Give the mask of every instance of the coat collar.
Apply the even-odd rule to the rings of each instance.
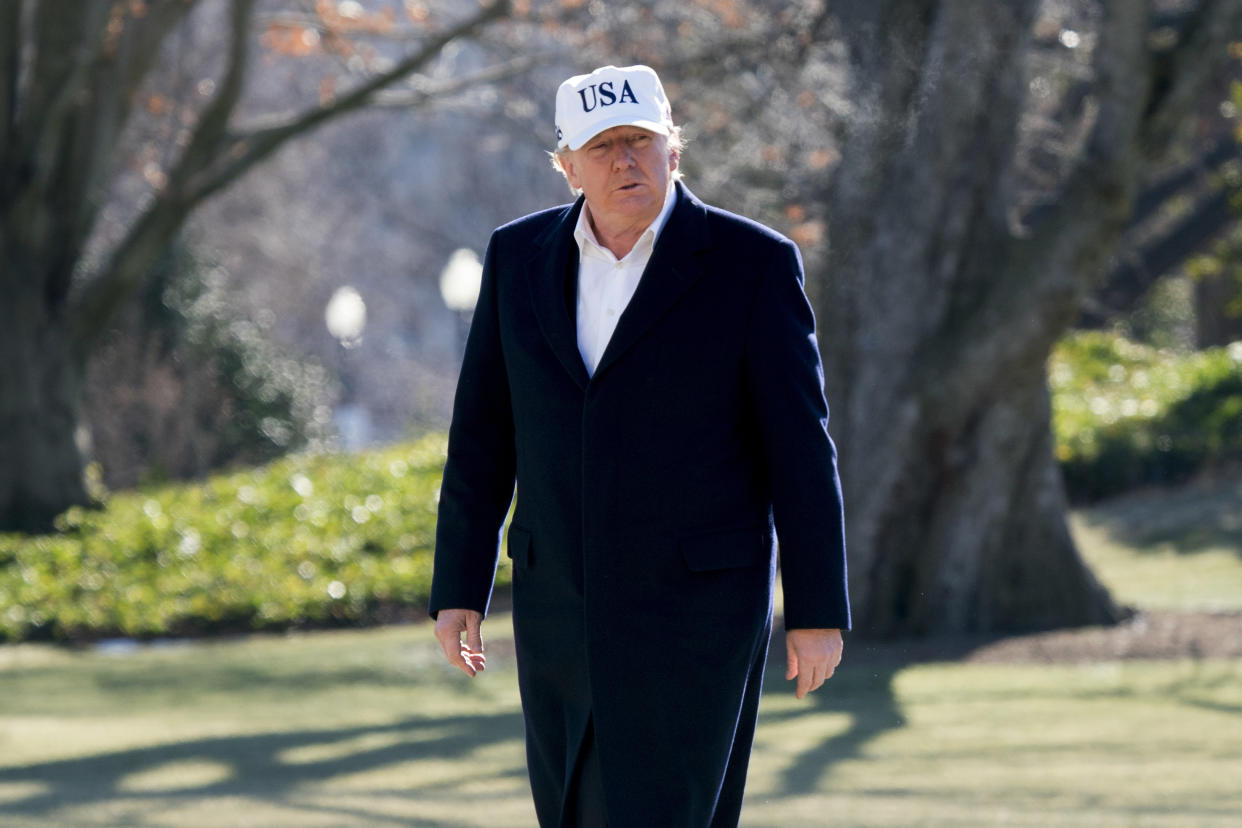
[[[576,329],[566,304],[567,281],[577,269],[578,253],[573,231],[584,202],[580,196],[576,202],[562,210],[558,218],[533,241],[531,248],[532,260],[530,265],[532,298],[540,329],[554,354],[579,387],[585,389],[590,379],[578,351]]]
[[[633,297],[620,318],[594,375],[596,380],[662,316],[702,274],[702,263],[699,254],[710,246],[705,206],[680,182],[676,182],[677,202],[656,243],[654,250]],[[579,386],[584,389],[590,381],[578,350],[576,327],[566,306],[566,279],[576,276],[578,251],[572,235],[584,202],[581,197],[569,207],[533,242],[533,299],[541,330],[559,361]]]

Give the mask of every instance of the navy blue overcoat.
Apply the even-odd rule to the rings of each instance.
[[[506,550],[513,560],[513,616],[531,783],[541,825],[558,825],[586,727],[592,719],[611,826],[682,827],[737,824],[770,631],[776,538],[779,534],[786,628],[847,628],[849,623],[841,494],[811,310],[803,291],[801,260],[795,244],[759,224],[705,205],[678,182],[677,203],[592,378],[578,354],[574,316],[578,248],[572,235],[583,200],[520,219],[494,231],[455,400],[438,522],[431,609],[488,608],[503,522],[517,486],[517,501]]]

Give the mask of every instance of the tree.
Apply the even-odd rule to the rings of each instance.
[[[1218,240],[1228,235],[1237,218],[1232,204],[1237,187],[1238,165],[1242,152],[1231,125],[1226,121],[1217,127],[1223,131],[1207,150],[1195,154],[1190,161],[1148,183],[1135,199],[1130,225],[1122,238],[1120,248],[1106,276],[1085,302],[1077,326],[1085,328],[1101,328],[1134,311],[1156,282],[1199,254],[1221,245]]]
[[[1109,622],[1120,612],[1081,561],[1066,525],[1066,502],[1051,447],[1045,366],[1052,344],[1074,319],[1097,274],[1102,274],[1130,215],[1144,166],[1166,157],[1184,119],[1238,31],[1242,5],[1234,0],[1204,0],[1190,5],[1111,0],[1074,5],[1078,19],[1042,35],[1034,30],[1038,0],[909,3],[902,0],[861,0],[832,4],[837,29],[848,43],[850,114],[828,202],[829,247],[822,269],[813,275],[847,496],[852,588],[860,628],[879,634],[995,630]],[[1032,124],[1051,126],[1058,152],[1047,153]]]
[[[1066,330],[1110,265],[1125,227],[1149,219],[1199,172],[1175,169],[1187,137],[1239,30],[1238,0],[1142,1],[835,0],[825,3],[705,1],[684,9],[653,3],[651,25],[677,35],[676,43],[626,29],[638,57],[660,66],[674,83],[674,114],[689,123],[691,142],[682,164],[692,185],[716,202],[782,226],[802,248],[822,341],[833,434],[840,446],[850,552],[851,586],[859,629],[872,635],[1011,630],[1115,621],[1124,614],[1083,564],[1067,528],[1067,504],[1053,452],[1045,365],[1053,342]],[[1186,222],[1172,222],[1132,245],[1150,258],[1185,255],[1186,246],[1220,231],[1218,199]],[[724,24],[720,32],[685,25],[710,12]],[[1234,151],[1197,150],[1217,167]]]
[[[1235,223],[1223,237],[1207,251],[1191,260],[1186,269],[1194,280],[1194,293],[1195,345],[1200,348],[1221,347],[1242,339],[1242,227]]]
[[[510,12],[508,0],[494,0],[464,17],[437,25],[423,4],[409,4],[411,46],[390,65],[339,95],[325,88],[323,102],[294,115],[275,117],[253,128],[238,129],[234,117],[250,66],[255,0],[230,0],[227,14],[228,48],[211,96],[181,140],[174,162],[150,175],[154,190],[120,240],[88,255],[88,243],[112,174],[114,156],[144,82],[170,36],[187,18],[200,0],[11,0],[0,5],[0,297],[0,530],[43,530],[68,506],[86,502],[79,432],[83,357],[134,292],[190,212],[298,135],[370,103],[395,83],[428,67],[448,45],[468,39]],[[293,36],[293,45],[323,41],[341,43],[354,34],[374,34],[394,22],[391,13],[366,14],[359,4],[318,3],[312,16],[316,28],[289,24],[267,30],[278,47],[281,33]],[[487,70],[437,87],[418,86],[401,97],[404,105],[426,104],[441,93],[487,76]]]

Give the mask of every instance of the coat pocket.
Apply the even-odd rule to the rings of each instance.
[[[678,544],[687,568],[696,572],[701,572],[766,564],[770,561],[770,545],[765,532],[757,528],[747,529],[732,529],[709,532],[680,538]]]
[[[513,560],[515,569],[522,568],[529,568],[531,564],[532,535],[530,531],[512,524],[508,531],[507,556]]]

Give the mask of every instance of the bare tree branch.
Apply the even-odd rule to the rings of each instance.
[[[1154,284],[1236,221],[1237,213],[1231,203],[1233,192],[1222,180],[1226,167],[1242,159],[1242,149],[1232,134],[1225,134],[1202,154],[1147,186],[1136,198],[1128,229],[1123,236],[1123,248],[1112,263],[1101,285],[1085,300],[1076,326],[1093,328],[1102,326],[1112,319],[1131,311]],[[1127,243],[1126,236],[1137,238],[1136,231],[1153,220],[1175,198],[1194,199],[1191,208],[1171,222],[1162,222],[1158,233],[1145,233],[1141,240]]]
[[[133,93],[153,63],[158,44],[187,13],[196,0],[162,0],[147,7],[139,18],[129,6],[114,6],[110,12],[105,4],[89,4],[90,15],[83,17],[79,4],[39,4],[35,24],[35,64],[22,101],[21,146],[12,150],[35,171],[25,185],[25,193],[36,199],[50,188],[60,186],[74,216],[66,246],[71,247],[87,235],[95,214],[94,206],[110,168],[113,151],[132,104]],[[82,128],[70,128],[71,121]]]
[[[426,105],[431,102],[472,87],[496,81],[528,70],[550,56],[549,54],[521,56],[457,78],[447,82],[431,84],[419,89],[384,92],[377,93],[371,105],[386,108],[415,108]]]
[[[214,97],[200,117],[190,142],[180,159],[169,175],[168,191],[172,199],[177,203],[190,201],[188,190],[191,179],[209,166],[218,157],[228,137],[228,124],[242,93],[248,63],[250,22],[255,0],[234,0],[230,20],[230,51],[225,73]]]
[[[178,163],[168,176],[167,184],[140,218],[131,227],[100,274],[86,286],[72,309],[73,326],[76,337],[88,343],[101,332],[113,313],[137,287],[171,235],[184,220],[193,204],[185,193],[189,180],[215,158],[226,134],[228,121],[241,95],[247,63],[250,18],[255,0],[233,0],[230,16],[230,49],[227,67],[218,92],[202,114],[190,142]]]
[[[301,27],[314,30],[319,33],[333,35],[338,31],[325,22],[321,16],[314,11],[313,4],[300,4],[306,8],[301,12],[288,10],[256,14],[255,21],[260,27],[265,26]],[[364,29],[351,29],[346,32],[351,39],[372,38],[388,42],[406,39],[413,40],[425,32],[421,27],[407,25],[400,27],[387,27],[382,31]]]
[[[1151,217],[1173,197],[1204,177],[1217,173],[1224,164],[1242,159],[1242,146],[1232,134],[1221,135],[1211,147],[1188,162],[1154,181],[1137,195],[1131,220],[1132,226]]]
[[[170,33],[187,15],[200,0],[147,0],[140,17],[131,3],[129,13],[131,17],[121,31],[117,40],[115,54],[113,60],[118,70],[118,82],[116,91],[126,103],[132,101],[140,86],[160,57],[160,47]]]
[[[1231,204],[1233,194],[1226,188],[1221,188],[1197,204],[1162,234],[1137,248],[1126,252],[1111,269],[1104,287],[1096,292],[1085,305],[1078,321],[1079,326],[1099,327],[1121,314],[1129,313],[1157,281],[1199,251],[1209,242],[1236,222],[1237,216]]]
[[[132,294],[157,256],[195,206],[229,184],[292,139],[327,122],[372,103],[381,90],[431,62],[450,42],[469,36],[510,12],[509,0],[497,0],[476,15],[426,41],[418,51],[341,98],[265,128],[231,137],[227,124],[237,102],[246,71],[246,44],[255,0],[234,0],[231,15],[231,41],[229,62],[220,90],[202,115],[190,143],[169,176],[167,184],[131,228],[103,270],[84,288],[72,310],[73,327],[78,340],[88,344],[100,334],[116,309]]]
[[[79,3],[72,0],[45,0],[35,7],[35,57],[23,111],[26,139],[25,156],[43,156],[50,140],[60,133],[60,126],[70,110],[85,98],[95,106],[116,105],[121,115],[114,132],[118,132],[136,89],[158,57],[158,46],[170,30],[185,17],[197,0],[156,0],[140,7],[129,4]]]
[[[15,136],[20,65],[22,0],[11,0],[0,5],[0,159],[4,158],[10,150]]]
[[[117,28],[110,22],[104,36],[101,60],[89,69],[84,101],[75,106],[71,131],[74,138],[69,157],[55,185],[66,194],[66,202],[74,207],[72,221],[67,220],[74,250],[86,242],[97,215],[98,205],[107,191],[117,142],[135,104],[140,86],[156,62],[162,43],[198,0],[158,0],[143,7],[126,5],[128,17],[119,19]]]
[[[22,108],[27,137],[41,134],[49,113],[55,109],[58,98],[70,97],[79,85],[66,83],[83,60],[100,49],[100,38],[90,35],[101,30],[107,11],[100,3],[89,4],[84,10],[86,15],[72,13],[82,8],[71,9],[67,0],[53,0],[35,5],[30,35],[34,48]]]
[[[107,19],[101,4],[90,4],[87,15],[76,20],[76,26],[67,23],[67,11],[52,4],[41,4],[36,7],[35,32],[36,39],[34,65],[26,96],[22,103],[24,124],[21,157],[34,162],[33,189],[44,190],[54,171],[59,149],[65,140],[63,126],[71,114],[74,103],[84,92],[94,73],[104,59],[105,41],[102,34]]]
[[[496,0],[476,15],[431,38],[416,52],[396,64],[392,69],[379,75],[329,104],[317,107],[279,123],[236,137],[221,155],[225,162],[221,169],[206,171],[202,180],[194,182],[187,196],[193,204],[203,200],[229,184],[292,138],[336,118],[370,104],[377,93],[393,83],[422,68],[434,59],[449,43],[472,35],[484,26],[510,14],[510,0]]]
[[[1175,137],[1184,131],[1186,116],[1210,80],[1230,58],[1226,46],[1242,34],[1242,4],[1234,0],[1202,0],[1187,17],[1179,31],[1169,31],[1176,37],[1171,46],[1156,53],[1152,62],[1152,91],[1142,126],[1143,151],[1150,157],[1162,157]]]

